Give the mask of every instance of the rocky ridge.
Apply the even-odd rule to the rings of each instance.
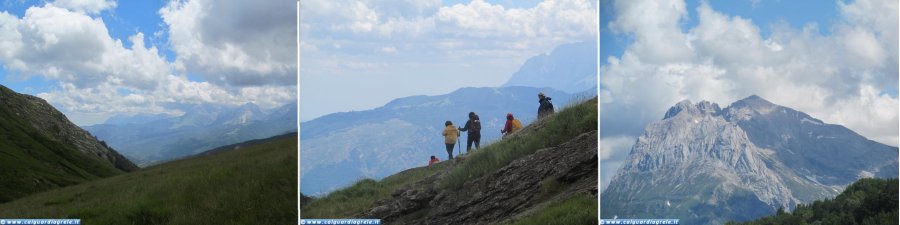
[[[133,171],[139,168],[126,158],[111,148],[104,142],[99,140],[88,132],[68,120],[66,116],[57,110],[43,99],[34,96],[16,93],[8,88],[0,86],[0,105],[10,112],[26,122],[43,136],[51,140],[70,145],[85,155],[97,158],[106,162],[123,171]]]

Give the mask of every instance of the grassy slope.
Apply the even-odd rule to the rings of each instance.
[[[583,103],[569,107],[546,119],[538,125],[533,124],[526,127],[515,136],[485,147],[469,155],[462,165],[452,168],[451,172],[440,186],[450,190],[459,190],[465,181],[473,180],[497,170],[517,159],[531,154],[539,149],[558,145],[582,133],[597,129],[597,99],[593,98]],[[366,179],[358,182],[346,188],[333,192],[326,196],[312,201],[301,209],[301,217],[306,218],[352,218],[357,217],[370,208],[376,201],[389,198],[392,191],[407,184],[413,183],[424,178],[432,175],[444,167],[446,163],[441,163],[436,167],[422,167],[409,170],[387,177],[380,181]],[[587,201],[573,197],[551,205],[546,208],[535,213],[535,218],[529,217],[524,220],[541,222],[546,215],[555,215],[560,208],[565,209],[574,216],[568,221],[577,221],[583,219],[596,223],[597,207],[597,201]]]
[[[357,217],[370,208],[375,201],[389,198],[392,191],[399,188],[432,175],[436,172],[444,168],[450,164],[444,163],[440,163],[429,167],[423,167],[411,169],[385,178],[380,181],[376,181],[371,179],[365,179],[358,181],[349,187],[333,192],[321,199],[314,199],[300,210],[302,218],[352,218]]]
[[[51,140],[43,136],[23,119],[8,109],[6,104],[26,104],[22,99],[8,98],[3,101],[12,101],[0,105],[0,203],[7,202],[37,192],[119,174],[123,173],[109,163],[83,154],[72,146]],[[17,95],[9,90],[0,86],[1,95]]]
[[[597,213],[597,198],[589,195],[579,194],[559,202],[555,202],[538,212],[511,224],[516,225],[556,225],[585,224],[598,224],[596,217]]]
[[[44,192],[0,205],[0,218],[80,218],[86,224],[296,224],[297,210],[297,137],[294,135],[238,149],[205,156],[166,163],[130,173]]]

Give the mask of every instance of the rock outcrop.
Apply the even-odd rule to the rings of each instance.
[[[381,218],[385,224],[495,224],[502,223],[521,216],[552,198],[563,199],[579,193],[585,193],[596,196],[597,192],[597,130],[580,135],[561,145],[539,150],[533,154],[514,161],[508,165],[486,176],[467,182],[462,190],[444,190],[439,187],[440,183],[452,169],[467,158],[463,157],[446,163],[453,164],[427,178],[392,192],[392,198],[379,201],[371,210],[360,216],[366,218]],[[568,188],[557,193],[550,193],[542,187],[550,183],[559,184]]]

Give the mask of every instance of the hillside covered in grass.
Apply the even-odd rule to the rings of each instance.
[[[597,224],[597,99],[593,98],[561,110],[552,116],[533,123],[514,135],[469,154],[428,167],[412,168],[377,181],[369,179],[361,180],[351,186],[304,203],[301,209],[301,218],[380,218],[384,224]]]
[[[781,209],[774,215],[743,223],[730,223],[728,224],[757,225],[780,225],[784,224],[799,225],[811,224],[828,225],[842,225],[863,224],[867,225],[884,224],[898,224],[898,183],[898,179],[863,178],[857,181],[849,186],[840,194],[833,199],[818,200],[808,204],[799,204],[793,212],[788,213]]]
[[[33,193],[111,176],[138,169],[134,164],[114,150],[108,147],[105,142],[100,141],[68,120],[65,115],[54,108],[44,100],[34,96],[17,93],[12,90],[0,85],[0,203],[7,202]]]
[[[292,133],[246,144],[233,146],[231,150],[219,150],[211,154],[166,163],[129,173],[36,194],[0,205],[0,218],[75,218],[82,219],[83,224],[293,224],[297,222],[296,208],[298,187],[296,182],[297,172],[297,133]]]

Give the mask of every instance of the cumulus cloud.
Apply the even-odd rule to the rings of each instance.
[[[154,76],[168,73],[169,67],[165,60],[160,57],[155,47],[145,48],[143,34],[138,33],[129,38],[132,43],[131,49],[125,47],[121,41],[110,37],[103,20],[49,4],[43,7],[32,7],[27,10],[23,18],[19,19],[12,15],[4,13],[4,19],[0,19],[5,34],[0,39],[3,50],[2,58],[8,69],[28,75],[36,75],[81,87],[93,87],[105,82],[112,82],[138,89],[153,89],[158,83]]]
[[[118,5],[115,0],[56,0],[52,3],[59,7],[68,9],[73,11],[90,14],[97,14],[102,11],[114,8]]]
[[[92,16],[88,8],[77,10],[71,6],[62,8],[58,2],[28,8],[21,18],[6,12],[0,12],[0,60],[9,75],[24,77],[39,77],[57,82],[59,86],[37,95],[74,116],[73,121],[85,123],[78,115],[91,115],[90,123],[101,122],[104,117],[119,113],[177,113],[177,108],[169,107],[175,104],[239,104],[253,102],[263,107],[274,107],[296,100],[296,28],[288,29],[286,37],[269,36],[268,43],[263,36],[243,35],[224,37],[208,37],[204,40],[195,40],[201,47],[211,43],[223,48],[206,51],[217,59],[201,59],[216,61],[197,67],[191,52],[178,52],[176,62],[167,61],[155,46],[145,43],[145,34],[138,32],[128,37],[129,46],[110,36],[107,26],[101,18]],[[225,20],[214,24],[197,25],[192,28],[214,30],[203,34],[228,34],[227,29],[235,29],[230,33],[238,33],[246,26],[257,25],[267,23],[262,21]],[[186,73],[192,73],[207,77],[206,81],[192,81],[187,78]],[[287,39],[295,45],[275,46],[266,44],[281,43],[281,39]],[[287,63],[283,52],[290,52],[292,63]],[[208,14],[201,12],[197,15],[180,15],[186,19]],[[274,29],[255,27],[253,32]],[[88,3],[71,1],[73,5]],[[286,83],[270,82],[283,79]],[[189,56],[181,57],[182,53]]]
[[[629,48],[645,61],[654,63],[686,60],[690,60],[691,54],[687,44],[685,34],[681,33],[677,21],[686,17],[686,7],[684,1],[674,0],[664,1],[618,1],[613,5],[618,15],[616,19],[607,25],[615,32],[635,34],[636,42]]]
[[[831,32],[823,35],[817,23],[794,28],[784,24],[771,24],[771,34],[763,36],[758,25],[750,19],[723,14],[703,2],[698,8],[685,10],[683,0],[664,1],[614,1],[618,17],[604,24],[620,35],[633,35],[634,39],[621,56],[607,58],[601,68],[601,122],[604,135],[636,138],[648,123],[661,119],[666,109],[680,100],[708,100],[725,105],[755,93],[775,103],[803,111],[826,122],[843,125],[870,139],[894,146],[898,146],[898,112],[900,108],[896,92],[898,68],[897,60],[897,1],[858,0],[853,2],[837,2],[841,17],[829,28]],[[687,17],[688,10],[698,15],[698,24],[685,30],[679,29],[679,23]],[[602,163],[619,167],[625,155],[611,152],[610,157]],[[624,145],[610,151],[627,153],[631,146]]]
[[[289,1],[262,1],[256,2],[236,0],[219,1],[203,0],[174,0],[159,11],[167,27],[171,46],[177,55],[175,63],[177,69],[184,71],[196,71],[208,81],[219,85],[239,87],[262,85],[295,85],[297,68],[296,61],[296,20],[297,14],[294,3]]]
[[[635,143],[635,139],[629,136],[618,136],[610,137],[605,135],[600,141],[600,151],[599,160],[604,161],[611,159],[622,158],[626,157],[628,152],[616,151],[620,149],[630,148]],[[618,165],[608,164],[602,164],[600,177],[605,178],[601,180],[600,187],[601,193],[609,183],[611,177],[614,176],[618,169]]]
[[[584,0],[543,1],[530,8],[506,8],[501,5],[477,0],[468,3],[444,6],[438,0],[393,2],[370,0],[366,1],[301,1],[301,37],[305,53],[306,49],[315,49],[315,54],[349,56],[376,53],[392,53],[391,49],[402,51],[409,61],[430,61],[463,58],[479,59],[505,57],[520,57],[542,53],[534,49],[548,50],[560,44],[593,39],[597,34],[596,29],[599,24],[595,2]],[[329,57],[307,57],[311,67],[321,63],[311,63],[316,59]],[[383,60],[377,56],[358,60],[378,61]]]

